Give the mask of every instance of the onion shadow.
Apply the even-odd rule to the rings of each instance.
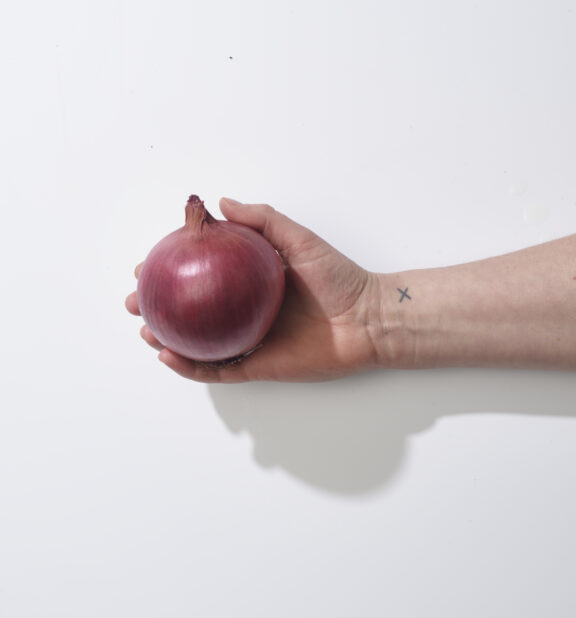
[[[255,461],[262,467],[279,467],[305,484],[330,493],[344,495],[370,494],[390,485],[401,468],[410,436],[430,429],[439,418],[459,414],[492,413],[576,417],[576,382],[573,372],[558,372],[488,369],[434,369],[410,371],[379,371],[326,383],[292,384],[258,382],[229,385],[209,385],[209,392],[217,412],[228,429],[234,433],[247,432],[252,436]]]

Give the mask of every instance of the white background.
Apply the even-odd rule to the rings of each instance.
[[[132,268],[162,236],[182,225],[186,196],[197,192],[216,215],[219,196],[269,203],[312,229],[363,266],[382,272],[459,263],[506,252],[576,232],[576,6],[572,0],[265,1],[261,0],[42,2],[5,3],[0,17],[1,109],[0,119],[2,304],[0,447],[0,618],[224,618],[475,617],[572,618],[576,613],[576,377],[569,373],[484,370],[385,371],[326,384],[252,384],[210,387],[183,380],[164,367],[139,337],[140,320],[125,313],[124,298],[134,287]]]

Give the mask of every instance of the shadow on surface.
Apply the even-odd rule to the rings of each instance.
[[[235,385],[210,385],[209,391],[219,415],[232,433],[247,431],[253,438],[255,459],[261,466],[279,466],[308,484],[336,493],[357,494],[373,491],[390,481],[401,464],[407,438],[432,426],[439,418],[450,415],[473,413],[496,413],[555,416],[576,416],[576,377],[575,373],[456,369],[452,370],[393,371],[357,376],[335,382],[312,384],[251,383]]]

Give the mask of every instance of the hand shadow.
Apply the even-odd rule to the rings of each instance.
[[[232,385],[210,385],[209,391],[219,415],[232,432],[248,431],[254,442],[254,458],[262,467],[280,466],[290,474],[315,487],[337,494],[363,494],[375,491],[390,481],[401,465],[407,437],[431,427],[440,417],[457,414],[495,412],[527,415],[576,416],[576,380],[573,372],[539,372],[535,371],[454,369],[450,370],[386,371],[356,376],[334,382],[307,384],[285,384],[260,382]]]

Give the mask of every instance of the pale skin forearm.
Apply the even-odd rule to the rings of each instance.
[[[509,254],[450,267],[416,270],[377,276],[380,297],[377,302],[382,328],[372,327],[372,335],[382,366],[401,368],[460,367],[513,367],[517,368],[576,369],[576,234]]]

